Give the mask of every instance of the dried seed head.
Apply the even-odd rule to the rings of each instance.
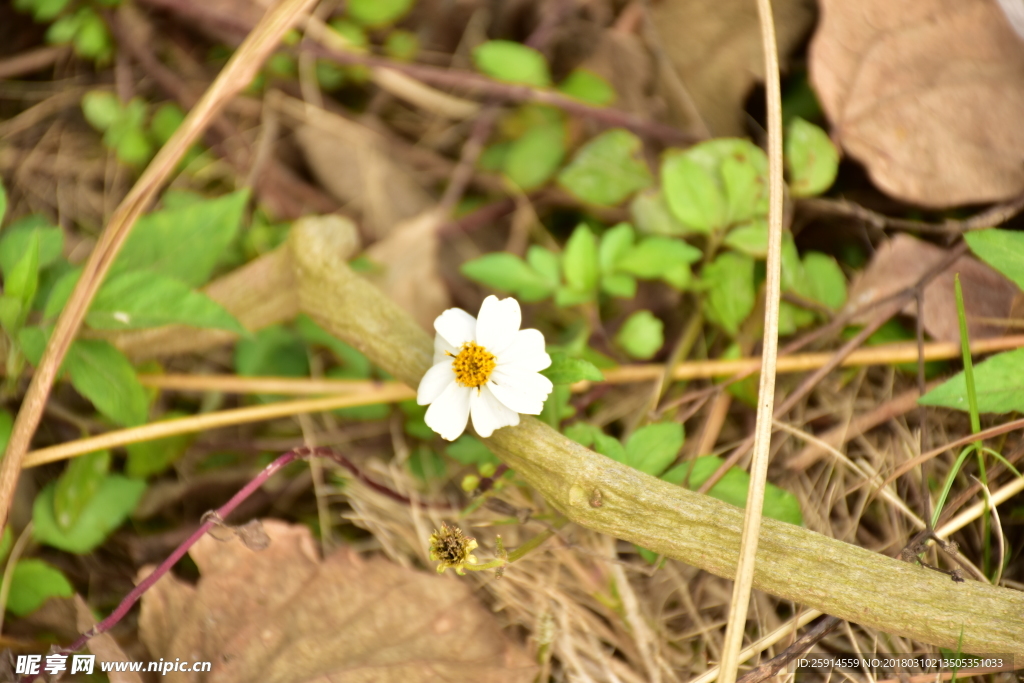
[[[464,565],[469,564],[476,564],[477,558],[470,553],[478,546],[476,540],[465,536],[460,528],[442,523],[440,530],[436,530],[430,537],[430,559],[440,562],[437,569],[440,574],[449,568],[453,568],[460,575],[464,574]]]

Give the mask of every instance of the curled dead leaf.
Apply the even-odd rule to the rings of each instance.
[[[383,558],[364,558],[345,548],[320,561],[308,529],[266,519],[263,526],[273,542],[266,550],[255,554],[236,539],[224,544],[205,537],[190,552],[203,577],[195,587],[165,575],[143,598],[139,635],[155,657],[190,659],[214,662],[211,674],[168,673],[167,682],[194,681],[288,683],[304,681],[407,682],[448,680],[517,683],[531,681],[537,669],[528,656],[502,633],[492,614],[477,603],[469,584],[430,573],[403,568]]]
[[[962,256],[927,285],[923,292],[922,323],[926,332],[935,340],[959,342],[960,337],[954,290],[954,276],[960,274],[969,333],[972,340],[997,337],[1005,334],[1020,293],[1016,285],[990,267],[970,256]],[[914,285],[946,257],[947,250],[904,234],[900,234],[879,246],[867,268],[852,282],[847,306],[855,308],[883,299]],[[855,318],[852,322],[863,325],[873,316],[870,311]],[[910,315],[916,315],[916,304],[910,304],[903,311]]]
[[[822,19],[809,51],[810,79],[834,128],[833,135],[846,151],[865,164],[874,182],[887,193],[904,200],[934,207],[1004,200],[1024,191],[1024,76],[1024,43],[1014,32],[995,2],[987,0],[919,0],[909,2],[822,0]]]

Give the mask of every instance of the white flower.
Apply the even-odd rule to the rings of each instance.
[[[545,400],[553,388],[552,382],[538,372],[551,365],[542,333],[535,329],[520,330],[521,314],[519,303],[513,298],[499,299],[492,295],[483,300],[478,320],[462,309],[454,308],[444,311],[435,321],[434,364],[424,376],[418,388],[417,401],[419,405],[430,405],[425,417],[426,424],[448,441],[462,435],[471,414],[475,431],[482,437],[489,437],[497,428],[519,425],[519,413],[540,415]]]

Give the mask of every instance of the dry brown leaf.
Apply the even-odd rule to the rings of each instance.
[[[90,638],[87,649],[101,662],[128,662],[132,661],[108,632]],[[95,626],[96,622],[90,609],[82,598],[77,593],[74,598],[77,619],[76,624],[78,629],[83,633]],[[141,683],[141,678],[137,672],[123,672],[111,671],[107,674],[111,683]]]
[[[492,614],[477,603],[469,584],[452,577],[406,569],[382,558],[364,558],[345,548],[320,561],[309,530],[267,519],[263,524],[273,543],[265,550],[255,554],[236,539],[221,543],[205,536],[190,552],[203,577],[195,587],[167,575],[143,596],[139,635],[155,657],[191,659],[213,662],[213,672],[204,675],[170,672],[167,682],[193,681],[287,683],[303,681],[360,683],[364,682],[471,681],[514,683],[531,681],[536,669],[526,654],[503,635]]]
[[[384,237],[401,221],[420,215],[436,203],[410,172],[390,158],[390,148],[387,140],[369,128],[318,108],[302,106],[298,101],[281,98],[289,114],[305,118],[306,124],[297,126],[295,134],[313,174],[322,186],[336,199],[361,213],[363,226],[377,238]]]
[[[744,134],[745,129],[744,104],[752,86],[764,78],[763,53],[756,3],[749,0],[666,0],[651,7],[652,20],[662,48],[672,62],[709,130],[715,136]],[[814,19],[814,4],[812,0],[774,0],[773,5],[780,57],[785,57],[807,33]]]
[[[445,217],[439,210],[433,209],[397,225],[385,239],[372,245],[366,252],[366,256],[384,268],[381,273],[372,273],[368,277],[417,320],[424,329],[433,331],[433,323],[437,316],[451,306],[448,290],[438,272],[438,250],[439,246],[438,227]]]
[[[912,2],[822,0],[822,20],[810,48],[810,78],[834,128],[833,135],[851,155],[865,164],[874,182],[887,193],[904,200],[935,207],[1004,200],[1024,190],[1024,67],[1024,43],[1012,30],[995,2],[988,0],[916,0]]]
[[[1016,285],[1000,274],[971,256],[962,256],[926,286],[923,293],[923,329],[936,340],[958,342],[960,337],[954,290],[954,277],[959,272],[970,337],[974,339],[992,338],[1006,334],[1007,325],[995,322],[1013,317],[1014,304],[1020,292]],[[866,269],[851,284],[848,306],[856,308],[888,297],[916,284],[921,277],[940,263],[948,253],[945,249],[902,233],[879,246]],[[874,313],[870,311],[852,321],[861,324],[866,323]],[[916,303],[904,309],[907,314],[915,315]]]

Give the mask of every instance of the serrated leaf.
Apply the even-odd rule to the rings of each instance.
[[[109,534],[120,526],[136,506],[146,488],[145,482],[131,479],[117,474],[110,474],[102,481],[96,493],[80,514],[77,523],[65,533],[57,524],[53,514],[56,483],[50,483],[38,494],[33,505],[34,536],[37,541],[76,554],[84,554],[90,552],[104,542]]]
[[[248,196],[247,189],[214,199],[206,200],[175,209],[154,212],[140,218],[112,267],[110,276],[123,272],[148,270],[180,281],[190,287],[198,287],[206,283],[223,253],[236,237]]]
[[[684,442],[684,432],[682,423],[658,423],[647,425],[636,430],[627,441],[625,445],[627,464],[644,473],[657,477],[675,460]]]
[[[838,170],[839,152],[825,131],[799,117],[794,117],[789,125],[785,141],[785,159],[792,194],[797,197],[815,196],[825,191],[834,183]]]
[[[134,369],[125,355],[108,342],[102,340],[80,339],[73,342],[62,366],[68,373],[71,383],[77,391],[92,402],[99,412],[121,426],[136,426],[144,423],[147,417],[149,401],[146,393],[138,379]]]
[[[543,88],[549,86],[551,81],[547,63],[542,54],[536,50],[520,43],[502,40],[490,40],[473,49],[472,57],[476,68],[483,73],[495,79],[511,83],[518,83]]]
[[[126,445],[127,455],[125,473],[130,477],[136,479],[144,479],[162,473],[182,456],[195,438],[195,434],[180,434],[165,438],[138,442]],[[161,421],[169,420],[187,417],[187,413],[179,411],[171,411],[162,417]]]
[[[730,226],[764,216],[764,199],[767,195],[767,168],[766,159],[763,167],[753,160],[754,154],[749,154],[739,158],[730,155],[722,160],[721,171],[728,206],[727,217]],[[759,160],[764,158],[764,154],[760,149],[750,146],[757,151]]]
[[[726,246],[735,251],[759,259],[764,259],[767,255],[769,231],[767,220],[759,219],[751,223],[734,228],[728,232],[723,241]]]
[[[803,261],[804,275],[810,298],[836,311],[842,308],[846,301],[847,295],[846,279],[842,270],[834,258],[823,253],[810,251],[806,254]]]
[[[173,324],[185,325],[197,328],[221,329],[244,335],[248,332],[226,309],[203,293],[194,290],[179,281],[163,275],[146,271],[135,271],[112,276],[102,285],[90,307],[86,319],[87,324],[94,329],[111,330],[143,329]]]
[[[1024,384],[1020,381],[1024,373],[1024,349],[1017,349],[998,354],[974,366],[973,372],[979,412],[988,413],[1024,412]],[[918,402],[923,405],[939,406],[968,412],[967,390],[964,372],[962,371],[920,398]]]
[[[19,561],[13,568],[10,587],[6,608],[15,616],[22,617],[34,612],[52,597],[71,597],[74,593],[74,589],[64,575],[57,569],[38,559],[31,558]]]
[[[641,233],[668,236],[682,236],[701,232],[690,227],[678,220],[669,208],[664,198],[664,195],[660,188],[647,190],[637,193],[630,205],[630,213],[637,228]]]
[[[631,132],[621,129],[611,129],[594,138],[578,150],[573,159],[559,175],[558,181],[564,188],[584,202],[600,206],[615,206],[627,199],[630,195],[651,185],[653,181],[650,171],[642,156],[642,141]]]
[[[687,265],[700,259],[702,255],[700,250],[679,239],[655,236],[646,238],[623,254],[616,264],[617,270],[647,279],[661,278],[681,265]]]
[[[616,94],[614,88],[602,77],[586,69],[577,68],[567,76],[557,88],[560,92],[576,99],[598,106],[604,106],[610,104],[615,100]]]
[[[709,319],[721,327],[731,336],[736,336],[740,326],[753,309],[755,301],[754,274],[754,261],[748,257],[728,252],[720,255],[703,269],[701,276],[702,283],[707,289],[707,314]]]
[[[465,276],[475,281],[500,291],[514,293],[517,297],[526,302],[539,301],[551,295],[554,289],[551,283],[520,258],[511,253],[497,252],[464,263],[460,269]]]
[[[574,231],[567,242],[563,257],[563,265],[565,280],[571,290],[583,293],[592,294],[597,287],[599,270],[597,240],[590,228],[581,223]]]
[[[7,277],[16,264],[25,254],[34,238],[39,240],[39,270],[52,264],[61,256],[64,240],[63,231],[57,227],[49,226],[48,221],[40,216],[29,216],[7,227],[0,235],[0,269]]]
[[[615,340],[630,356],[637,359],[646,360],[654,356],[664,343],[664,338],[663,334],[664,326],[663,322],[646,309],[634,313],[627,319],[616,335]]]
[[[969,231],[964,234],[964,238],[975,255],[1018,285],[1024,290],[1024,233],[1017,231],[993,229]]]
[[[540,373],[545,376],[554,384],[572,384],[583,380],[596,381],[603,381],[604,377],[598,368],[588,361],[578,358],[574,358],[559,352],[553,352],[551,356],[551,365]]]
[[[90,503],[109,471],[111,455],[107,449],[86,454],[72,459],[58,480],[54,496],[54,514],[58,527],[66,532],[73,527],[85,506]]]
[[[802,525],[803,520],[799,502],[794,495],[770,483],[766,483],[762,516],[797,525]],[[682,486],[688,472],[690,477],[688,482],[690,490],[697,490],[720,466],[725,460],[715,456],[701,456],[690,462],[686,462],[672,468],[661,477],[665,481]],[[708,490],[708,495],[737,507],[744,508],[747,500],[750,476],[746,471],[736,467],[730,467],[720,481]]]
[[[562,122],[535,126],[526,131],[521,137],[510,144],[503,160],[503,169],[506,176],[522,190],[528,192],[545,184],[559,168],[565,156],[565,128]]]

